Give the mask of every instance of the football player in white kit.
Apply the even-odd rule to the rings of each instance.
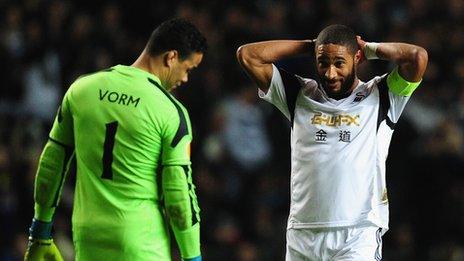
[[[421,81],[427,65],[428,57],[425,48],[405,43],[385,43],[365,42],[348,27],[341,25],[332,25],[323,29],[315,40],[278,40],[252,43],[241,46],[236,53],[239,63],[259,87],[258,93],[261,98],[275,105],[291,123],[291,202],[287,228],[287,239],[286,260],[381,260],[381,237],[388,228],[388,202],[385,178],[385,163],[393,130],[408,100]],[[281,59],[302,54],[315,51],[316,74],[314,79],[300,77],[277,67],[274,63]],[[387,74],[375,77],[364,83],[357,76],[357,66],[366,59],[380,59],[390,61],[396,64],[395,68]]]

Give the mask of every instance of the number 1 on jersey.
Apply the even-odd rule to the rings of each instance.
[[[112,167],[113,155],[113,151],[115,139],[116,131],[117,131],[118,123],[119,122],[115,121],[106,124],[106,132],[104,144],[104,149],[102,161],[103,165],[103,169],[102,173],[101,178],[105,179],[109,179],[112,180],[113,178]]]

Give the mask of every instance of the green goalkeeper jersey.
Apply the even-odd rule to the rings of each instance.
[[[64,97],[50,134],[50,141],[66,148],[74,148],[77,168],[77,173],[73,217],[73,238],[76,249],[76,256],[83,260],[108,257],[118,260],[169,260],[169,235],[167,228],[169,221],[165,220],[163,191],[161,184],[165,175],[156,170],[170,166],[179,166],[182,174],[175,176],[185,180],[185,187],[181,181],[179,189],[188,196],[190,203],[183,213],[170,218],[184,218],[183,228],[196,228],[194,233],[198,233],[199,219],[199,211],[190,169],[190,143],[192,139],[191,125],[186,109],[162,87],[158,77],[135,67],[118,65],[109,69],[79,78],[71,86]],[[36,183],[36,217],[41,215],[41,208],[45,208],[48,203],[55,205],[60,192],[56,190],[56,195],[39,195],[41,191]],[[199,254],[199,246],[181,246],[187,244],[199,245],[198,239],[187,243],[191,238],[184,236],[184,242],[178,239],[179,247],[190,253],[191,257]],[[42,155],[41,165],[46,160]],[[42,173],[39,166],[38,177]]]

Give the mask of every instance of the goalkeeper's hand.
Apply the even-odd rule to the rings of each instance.
[[[52,222],[44,222],[34,219],[33,218],[32,224],[29,230],[30,232],[28,248],[25,255],[24,260],[27,261],[62,261],[63,259],[58,249],[51,238],[51,234]]]
[[[30,237],[29,240],[28,248],[26,252],[24,260],[27,261],[62,261],[63,259],[58,249],[54,243],[52,239],[34,239]]]
[[[196,256],[198,257],[190,258],[185,258],[181,260],[185,261],[202,261],[202,257],[200,256]]]

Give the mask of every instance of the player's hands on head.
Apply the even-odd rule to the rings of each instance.
[[[357,35],[356,37],[359,49],[360,51],[361,49],[361,57],[358,63],[359,64],[360,64],[367,60],[365,56],[364,49],[366,44],[366,40],[365,42],[361,37],[362,36]]]
[[[357,35],[356,37],[358,45],[360,50],[363,50],[367,42],[363,40],[361,36]]]
[[[58,249],[54,243],[51,234],[52,222],[45,222],[33,219],[32,224],[29,230],[30,234],[28,247],[24,259],[26,261],[62,261],[63,259]]]

